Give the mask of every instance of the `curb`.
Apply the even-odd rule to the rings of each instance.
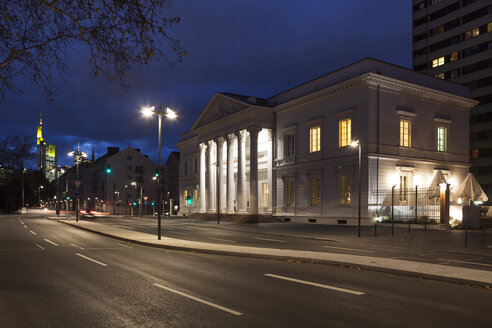
[[[178,251],[183,251],[203,254],[222,255],[248,258],[265,259],[305,263],[330,265],[340,267],[353,268],[377,272],[381,272],[391,274],[396,274],[411,277],[457,284],[467,286],[480,287],[488,290],[492,289],[489,283],[459,278],[436,275],[403,270],[379,267],[361,264],[357,264],[340,261],[324,260],[301,257],[245,253],[230,251],[210,250],[191,247],[179,246],[163,245],[116,236],[111,234],[80,226],[64,221],[58,220],[56,221],[85,231],[87,231],[107,237],[139,245]]]

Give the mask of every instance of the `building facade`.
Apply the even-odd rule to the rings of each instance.
[[[351,224],[356,223],[359,201],[364,224],[375,216],[382,216],[388,209],[388,191],[396,189],[399,205],[404,205],[415,188],[440,188],[433,185],[436,176],[444,176],[445,181],[437,181],[452,189],[462,181],[469,169],[468,126],[469,109],[478,103],[468,98],[468,88],[369,58],[266,99],[216,92],[189,132],[183,134],[178,145],[181,153],[180,174],[180,205],[182,210],[186,208],[185,199],[190,194],[194,200],[189,211],[209,216],[220,215],[237,217],[289,219],[293,221]],[[358,144],[361,151],[359,168]]]
[[[478,179],[482,187],[490,200],[492,196],[492,0],[413,0],[413,66],[414,70],[464,85],[471,89],[470,97],[480,102],[470,113],[470,153],[472,166],[471,171]]]

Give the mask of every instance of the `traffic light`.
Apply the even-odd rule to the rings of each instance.
[[[138,204],[135,202],[133,202],[133,206],[136,206]]]
[[[66,196],[66,200],[70,200],[70,196]]]
[[[109,165],[107,165],[106,170],[107,175],[108,174],[112,172],[111,166]]]
[[[151,205],[154,206],[155,204],[155,202],[152,202]]]
[[[188,195],[187,197],[186,195],[186,201],[187,205],[192,205],[192,197]]]
[[[157,177],[159,176],[159,172],[158,169],[156,169],[154,174],[156,178]]]

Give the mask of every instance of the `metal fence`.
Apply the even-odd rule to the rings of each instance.
[[[379,198],[378,214],[385,219],[392,219],[396,222],[429,223],[438,223],[440,220],[440,191],[436,188],[422,188],[402,189],[394,188],[389,190],[380,190],[377,194],[373,191],[373,196]]]

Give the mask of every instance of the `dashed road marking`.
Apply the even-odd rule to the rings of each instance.
[[[456,260],[446,259],[437,259],[435,260],[442,261],[457,263],[470,264],[483,266],[487,266],[492,267],[492,264],[480,263],[465,261]]]
[[[302,280],[283,276],[281,276],[273,274],[263,274],[266,276],[270,277],[289,281],[317,287],[333,290],[337,291],[351,294],[360,296],[365,294],[366,293],[358,291],[342,288],[316,283]]]
[[[33,235],[37,235],[37,233],[31,230],[30,231]]]
[[[153,285],[160,288],[174,293],[193,300],[210,306],[234,315],[238,316],[242,315],[242,313],[228,308],[211,302],[206,300],[201,299],[197,297],[181,292],[174,289],[169,288],[157,283],[154,283]]]
[[[36,243],[35,245],[41,249],[44,250],[46,249],[44,248],[40,245]]]
[[[187,234],[185,233],[180,232],[169,230],[167,230],[167,232],[176,234],[185,235]]]
[[[58,246],[58,244],[50,240],[45,238],[44,240],[49,243],[55,246]]]
[[[326,246],[326,245],[322,247],[329,248],[338,249],[342,250],[346,250],[362,252],[370,253],[374,253],[374,251],[368,250],[357,249],[349,248],[340,247],[330,246]]]
[[[25,226],[23,227],[27,229],[27,226],[26,225],[22,225]]]
[[[82,250],[84,250],[84,248],[80,246],[73,244],[69,244],[72,246],[78,248]]]
[[[236,243],[236,241],[224,239],[216,238],[213,237],[209,237],[209,239],[220,241],[232,243]]]
[[[132,227],[121,225],[113,225],[113,227],[120,228],[128,229],[133,230],[135,229]]]
[[[101,262],[86,256],[79,253],[75,253],[75,255],[79,256],[85,259],[93,262],[102,266],[109,266],[106,264]]]
[[[287,241],[283,240],[273,239],[265,238],[257,237],[253,237],[253,239],[261,240],[266,241],[279,242],[284,243]]]
[[[116,244],[127,248],[133,249],[133,247],[118,243]]]

